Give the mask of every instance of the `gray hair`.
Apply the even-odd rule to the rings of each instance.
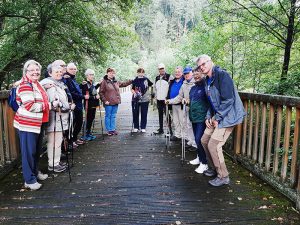
[[[211,62],[211,57],[205,54],[200,55],[197,59],[196,62],[198,65],[198,62],[202,59],[210,60]]]
[[[66,63],[62,60],[54,60],[56,61],[52,62],[52,65],[55,66],[61,66],[63,63],[65,66]]]
[[[179,70],[183,71],[183,67],[181,66],[176,66],[175,70],[179,69]]]
[[[58,69],[62,69],[62,67],[58,65],[55,65],[51,64],[51,68],[50,66],[48,72],[50,74],[52,74],[53,71],[57,71]]]
[[[95,71],[91,69],[87,69],[85,72],[85,76],[92,74],[95,74]]]
[[[27,69],[30,65],[34,65],[38,66],[41,71],[42,67],[39,62],[38,62],[34,60],[29,60],[27,61],[26,62],[23,67],[23,75],[25,75],[27,71]]]
[[[74,67],[75,67],[77,68],[76,64],[72,62],[71,62],[67,64],[67,68]]]

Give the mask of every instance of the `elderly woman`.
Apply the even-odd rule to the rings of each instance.
[[[41,83],[45,88],[49,97],[49,100],[52,106],[52,110],[50,112],[49,124],[47,128],[47,136],[48,140],[47,144],[48,164],[48,170],[53,171],[58,173],[66,170],[66,165],[67,164],[60,162],[61,152],[61,146],[63,138],[63,132],[68,129],[68,113],[71,108],[74,108],[75,105],[70,106],[68,102],[68,98],[65,89],[67,88],[62,81],[63,69],[59,66],[52,66],[49,71],[50,77],[47,78],[41,81]],[[62,119],[62,124],[60,123]]]
[[[101,82],[100,89],[100,95],[101,99],[105,106],[105,125],[107,132],[108,136],[116,135],[118,134],[116,130],[116,116],[118,108],[118,106],[121,102],[121,98],[120,94],[119,87],[125,87],[131,84],[133,82],[130,80],[126,82],[120,82],[116,80],[115,75],[115,69],[111,68],[108,68],[106,72],[107,72],[107,75],[105,75],[103,81]]]
[[[96,111],[96,107],[99,106],[99,101],[100,97],[97,91],[100,85],[99,83],[95,85],[94,82],[95,71],[91,69],[88,69],[85,71],[86,81],[81,85],[82,93],[84,96],[84,100],[85,98],[84,104],[86,112],[85,136],[82,138],[87,141],[93,140],[97,137],[93,135],[92,136],[91,130],[92,124],[95,118]]]
[[[42,133],[42,125],[48,122],[49,114],[49,107],[47,94],[38,81],[41,74],[41,65],[37,62],[33,60],[30,60],[25,63],[23,70],[23,76],[17,90],[17,100],[19,107],[15,115],[14,122],[14,127],[18,129],[19,133],[21,153],[22,155],[22,170],[26,188],[33,190],[38,190],[42,185],[36,180],[44,180],[49,176],[38,171],[39,150],[41,149],[40,141]]]

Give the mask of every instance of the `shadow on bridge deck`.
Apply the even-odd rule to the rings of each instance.
[[[281,224],[300,224],[299,215],[293,208],[292,204],[280,194],[271,189],[268,185],[260,181],[238,165],[227,159],[227,164],[230,172],[231,184],[220,188],[213,188],[208,185],[208,178],[194,172],[195,167],[187,164],[181,167],[180,160],[181,148],[180,143],[172,143],[170,150],[166,150],[164,136],[151,136],[158,123],[157,118],[157,113],[150,107],[147,133],[130,136],[131,122],[131,112],[128,94],[123,94],[123,104],[119,107],[118,120],[120,135],[101,139],[98,113],[95,128],[98,138],[84,146],[79,147],[75,154],[75,164],[71,171],[73,179],[69,184],[68,173],[63,173],[54,179],[50,178],[43,182],[43,186],[41,190],[33,192],[24,189],[20,169],[17,169],[0,182],[0,224],[143,224]],[[193,159],[196,154],[187,152],[187,159]],[[46,168],[46,164],[41,168]]]

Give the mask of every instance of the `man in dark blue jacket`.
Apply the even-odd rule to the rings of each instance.
[[[214,179],[208,182],[213,186],[221,186],[230,182],[229,178],[229,174],[225,164],[222,147],[223,146],[233,130],[235,125],[242,123],[243,119],[246,114],[242,102],[234,85],[234,83],[229,74],[224,70],[214,65],[211,59],[208,55],[202,55],[198,58],[197,63],[198,67],[202,73],[206,75],[206,81],[205,88],[210,107],[206,116],[206,128],[202,137],[201,142],[206,152],[209,169],[203,172],[205,176],[218,176]]]

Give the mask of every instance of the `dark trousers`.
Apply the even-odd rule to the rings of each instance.
[[[162,130],[163,130],[163,115],[165,111],[165,101],[163,100],[157,100],[157,104],[159,119],[159,129]]]
[[[86,134],[91,134],[91,129],[93,122],[95,118],[96,110],[96,108],[88,108],[87,117],[86,130]]]
[[[204,122],[200,122],[196,123],[192,123],[193,131],[195,139],[195,141],[197,145],[197,152],[200,162],[204,164],[207,164],[207,161],[205,151],[201,143],[201,139],[203,135],[206,128],[206,126]]]
[[[147,118],[149,102],[132,102],[132,110],[133,118],[134,128],[139,129],[139,113],[141,110],[141,121],[140,128],[142,129],[146,129],[147,122]]]
[[[80,132],[82,127],[83,121],[83,111],[81,110],[74,110],[73,127],[74,128],[73,133],[73,140],[74,142],[77,141],[78,137],[78,135]]]
[[[39,134],[30,132],[23,131],[19,131],[20,146],[21,150],[22,160],[22,167],[23,177],[26,183],[28,184],[32,184],[38,181],[36,177],[38,172],[38,164],[39,154],[38,148],[39,138]]]

